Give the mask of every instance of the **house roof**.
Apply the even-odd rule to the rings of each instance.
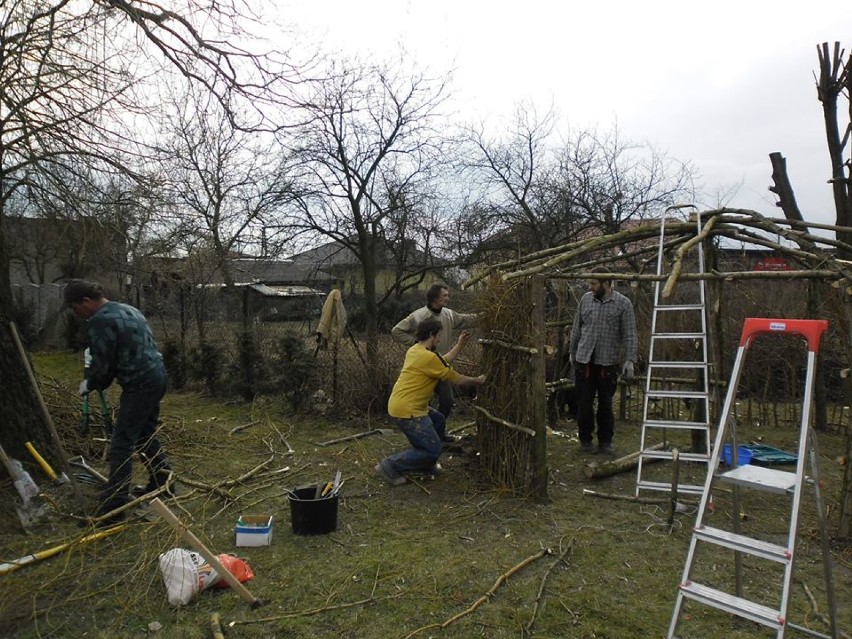
[[[293,283],[300,282],[327,282],[336,281],[335,277],[321,270],[303,263],[299,265],[292,260],[276,260],[247,258],[231,259],[230,265],[235,282]]]

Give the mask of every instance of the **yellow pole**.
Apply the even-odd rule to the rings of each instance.
[[[37,451],[31,442],[27,441],[24,445],[35,460],[37,462],[52,481],[56,480],[58,476],[50,465]]]

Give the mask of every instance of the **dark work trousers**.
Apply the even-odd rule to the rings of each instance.
[[[452,409],[454,405],[454,397],[452,385],[449,381],[441,380],[436,384],[435,392],[438,398],[438,410],[445,418],[449,418]]]
[[[120,399],[119,412],[110,443],[110,469],[108,483],[101,493],[100,513],[106,513],[125,504],[128,500],[130,484],[132,476],[132,454],[138,452],[152,480],[156,483],[157,474],[170,468],[166,457],[155,434],[160,412],[160,402],[166,391],[166,376],[163,372],[154,374],[146,381],[123,389]]]
[[[604,366],[593,364],[576,364],[575,384],[578,411],[577,418],[579,439],[581,443],[588,444],[592,443],[595,427],[594,401],[597,396],[597,435],[599,445],[611,444],[614,433],[613,397],[616,389],[618,374],[618,366]]]

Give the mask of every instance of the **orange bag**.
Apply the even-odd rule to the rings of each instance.
[[[230,554],[221,554],[217,556],[219,561],[226,570],[236,577],[239,582],[242,583],[249,581],[254,578],[254,573],[246,561]],[[221,579],[215,583],[213,587],[218,588],[228,588],[229,584],[225,579]]]

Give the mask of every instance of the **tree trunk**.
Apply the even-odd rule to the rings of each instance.
[[[846,425],[846,461],[840,499],[840,514],[838,528],[838,535],[849,538],[852,533],[852,413],[850,418]],[[852,362],[852,297],[847,290],[844,300],[845,320],[846,324],[845,329],[847,336],[847,363]],[[852,406],[852,376],[848,376],[845,382],[846,390],[846,400],[845,405]]]
[[[838,121],[837,100],[844,90],[848,92],[852,86],[852,76],[849,72],[848,62],[844,63],[841,57],[840,43],[835,41],[832,55],[830,57],[828,43],[823,43],[818,48],[820,71],[817,83],[818,99],[822,104],[827,145],[832,169],[831,181],[836,214],[836,226],[852,226],[852,186],[846,174],[846,168],[843,155],[847,140],[841,137]],[[852,245],[852,232],[837,231],[837,239]],[[838,257],[845,259],[852,259],[848,251],[842,248],[838,252]],[[850,121],[852,121],[852,103],[850,109]]]
[[[24,365],[10,331],[10,322],[15,320],[17,313],[10,283],[9,262],[3,233],[2,214],[0,214],[0,380],[2,380],[2,392],[0,392],[0,412],[3,416],[2,425],[0,429],[0,442],[9,456],[25,463],[32,462],[31,458],[23,443],[30,440],[45,458],[59,459],[59,454],[49,433],[41,409],[31,385]]]
[[[803,218],[796,201],[794,192],[786,170],[786,160],[780,153],[774,152],[769,155],[773,170],[772,176],[776,186],[769,188],[780,197],[777,205],[782,209],[787,219],[803,222]],[[814,414],[814,427],[818,430],[823,431],[827,429],[827,397],[822,353],[821,349],[817,354],[815,375]],[[819,282],[809,281],[808,286],[807,301],[808,317],[813,319],[819,314],[818,294]],[[796,240],[802,249],[809,252],[814,250],[815,246],[812,242],[801,239]],[[810,232],[806,226],[801,229],[806,233]]]
[[[368,366],[367,374],[371,382],[371,387],[376,388],[377,373],[379,365],[378,350],[378,311],[376,287],[376,280],[377,274],[375,237],[369,237],[361,242],[362,250],[361,252],[364,278],[364,298],[365,322],[367,360]]]

